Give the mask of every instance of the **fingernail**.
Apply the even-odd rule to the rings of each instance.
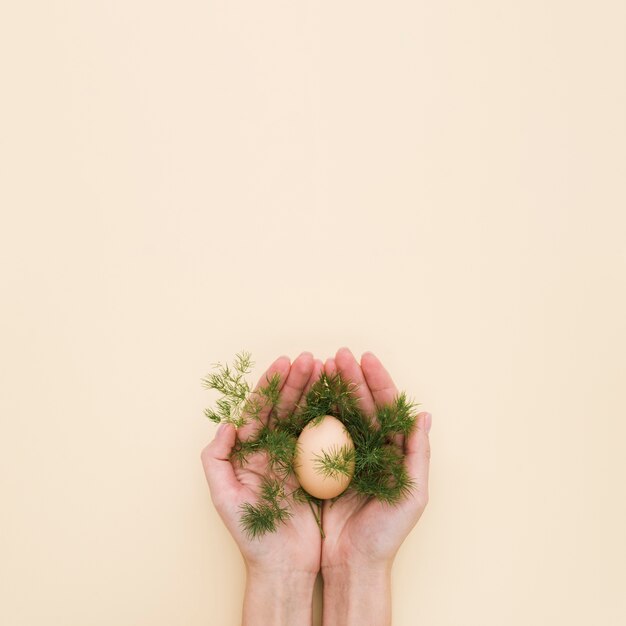
[[[426,413],[425,418],[425,429],[428,434],[430,430],[432,423],[432,416],[430,413]]]
[[[221,422],[223,423],[220,423],[217,429],[216,435],[220,435],[220,434],[223,430],[225,426],[225,422]]]

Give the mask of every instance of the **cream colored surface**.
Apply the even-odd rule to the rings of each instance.
[[[10,626],[194,626],[239,624],[245,570],[236,548],[212,507],[198,454],[215,431],[201,413],[215,398],[199,384],[213,362],[230,360],[242,347],[253,352],[255,382],[273,358],[307,349],[324,359],[346,344],[358,356],[369,348],[383,360],[398,385],[433,414],[430,504],[396,559],[393,577],[394,626],[617,625],[626,623],[625,378],[626,290],[626,8],[623,2],[258,2],[67,1],[4,2],[0,8],[0,275],[2,287],[0,437],[0,623]]]

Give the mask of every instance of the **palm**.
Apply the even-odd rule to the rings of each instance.
[[[320,567],[321,535],[317,521],[309,505],[289,499],[291,516],[285,520],[277,523],[276,530],[253,538],[249,537],[241,525],[241,504],[257,502],[260,494],[263,477],[271,477],[266,452],[261,452],[248,456],[244,464],[229,460],[231,451],[238,437],[242,442],[254,438],[261,424],[268,424],[270,407],[265,407],[259,414],[259,421],[251,420],[236,431],[230,424],[220,438],[216,437],[203,452],[203,461],[213,500],[219,513],[238,545],[247,564],[268,569],[297,569],[317,573]],[[280,357],[270,366],[257,385],[255,391],[276,373],[280,375],[281,384],[279,401],[275,409],[277,420],[281,419],[303,406],[309,389],[319,377],[323,369],[322,360],[314,359],[312,353],[304,352],[290,365],[288,357]],[[291,476],[285,480],[286,495],[293,492],[300,486],[295,477]]]
[[[323,516],[323,525],[326,536],[323,549],[322,565],[334,563],[344,563],[357,558],[364,561],[381,561],[393,557],[403,540],[417,520],[416,510],[419,508],[411,497],[395,506],[387,505],[373,499],[366,500],[354,493],[348,493],[333,503],[329,501],[324,503]],[[385,529],[393,529],[393,532],[386,532]]]
[[[293,515],[284,522],[277,525],[277,531],[264,534],[260,539],[249,539],[239,528],[240,545],[245,558],[249,560],[266,562],[270,559],[278,564],[287,565],[297,563],[299,568],[317,572],[320,566],[321,536],[319,528],[311,510],[307,504],[290,501],[290,510]],[[249,461],[245,467],[235,466],[235,474],[240,483],[245,487],[241,492],[241,501],[255,502],[260,492],[263,476],[271,475],[268,469],[268,461],[265,453],[258,453],[249,457]],[[288,495],[299,488],[299,484],[293,475],[285,480],[285,490]]]
[[[427,497],[424,483],[421,490],[414,491],[397,505],[388,505],[372,498],[368,499],[353,492],[348,492],[335,501],[325,501],[323,511],[323,526],[326,537],[323,544],[322,557],[322,567],[353,562],[379,562],[392,559],[406,536],[419,518],[425,506]],[[361,409],[370,419],[374,419],[376,405],[383,405],[392,402],[398,391],[390,376],[377,358],[370,353],[362,360],[362,369],[350,351],[344,348],[338,351],[335,359],[328,359],[324,368],[329,375],[339,370],[344,378],[357,383],[357,395]],[[408,451],[403,437],[398,434],[393,443],[407,455],[407,464],[413,474],[417,466],[416,453],[412,450]]]

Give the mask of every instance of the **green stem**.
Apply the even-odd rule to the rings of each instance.
[[[322,538],[323,539],[325,538],[325,534],[323,530],[321,522],[317,514],[316,514],[312,504],[310,500],[308,500],[309,505],[317,523],[318,527],[319,527]]]

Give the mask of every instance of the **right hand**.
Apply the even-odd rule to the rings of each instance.
[[[410,495],[395,505],[388,505],[371,498],[367,499],[353,492],[346,493],[334,502],[324,501],[322,523],[326,537],[323,542],[321,563],[322,571],[336,568],[357,567],[390,568],[396,553],[402,543],[421,516],[428,502],[428,480],[430,453],[427,418],[431,415],[422,411],[417,417],[416,426],[406,438],[400,435],[396,436],[394,443],[404,452],[407,471],[417,484]],[[398,391],[392,379],[378,358],[370,352],[363,354],[360,366],[348,348],[340,348],[335,357],[327,359],[324,368],[329,375],[339,371],[344,379],[359,384],[355,393],[361,409],[370,419],[375,419],[375,406],[392,402]]]

